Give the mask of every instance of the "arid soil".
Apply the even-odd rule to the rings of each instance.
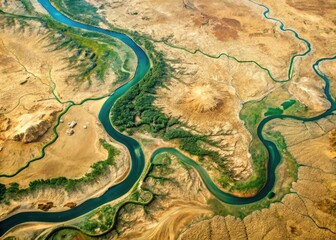
[[[51,92],[51,84],[48,76],[50,68],[53,64],[61,69],[64,65],[60,59],[67,56],[67,53],[57,52],[49,52],[44,46],[48,43],[43,40],[48,33],[48,30],[42,27],[39,22],[31,21],[29,26],[25,27],[15,20],[13,24],[1,30],[1,56],[2,60],[1,69],[1,83],[3,87],[1,89],[1,131],[0,143],[2,151],[0,153],[0,166],[2,174],[10,174],[15,172],[29,160],[39,155],[41,146],[52,138],[51,126],[54,125],[56,116],[64,107],[53,98]],[[11,19],[1,16],[2,24],[4,24]],[[30,50],[30,54],[25,53]],[[56,62],[51,62],[53,58]],[[23,27],[23,31],[19,29]]]
[[[336,96],[336,83],[332,80],[336,79],[336,70],[335,72],[336,66],[336,61],[325,61],[320,64],[320,69],[325,75],[329,77],[332,81],[330,81],[330,91],[332,96]]]
[[[90,84],[86,81],[78,81],[77,75],[81,74],[79,66],[89,58],[83,55],[76,58],[77,62],[69,62],[71,57],[76,53],[76,49],[62,48],[56,48],[65,41],[57,31],[47,28],[45,24],[37,20],[15,18],[2,14],[0,18],[0,81],[1,85],[0,96],[0,174],[13,174],[26,164],[30,160],[41,155],[41,147],[54,138],[53,128],[56,124],[58,115],[69,106],[69,100],[79,103],[86,98],[99,97],[110,94],[115,87],[116,76],[113,71],[108,70],[105,81],[98,81],[93,77]],[[39,204],[53,203],[53,207],[48,211],[64,210],[91,197],[100,195],[110,186],[123,179],[129,170],[129,156],[123,147],[111,141],[99,122],[97,117],[101,107],[106,98],[99,100],[91,100],[81,105],[71,107],[69,111],[62,117],[57,132],[60,136],[55,143],[46,149],[44,158],[35,162],[15,176],[0,178],[0,183],[8,186],[13,183],[18,183],[21,188],[27,188],[30,182],[35,180],[62,177],[79,179],[92,170],[91,166],[94,162],[105,160],[108,152],[99,144],[99,139],[104,139],[120,152],[115,160],[116,165],[107,170],[109,174],[102,177],[85,188],[71,193],[61,190],[45,189],[23,198],[11,201],[7,204],[1,204],[1,211],[0,218],[5,217],[8,213],[31,209],[37,209]],[[16,14],[28,15],[19,2],[10,1],[0,7],[1,9]],[[75,120],[74,135],[69,136],[66,132],[69,128],[68,123]],[[130,65],[134,64],[133,60],[129,59]],[[123,51],[123,47],[118,50]]]
[[[323,81],[317,77],[310,66],[316,59],[324,54],[328,49],[323,39],[318,40],[314,39],[313,44],[319,45],[319,51],[314,50],[305,62],[300,58],[296,59],[293,65],[294,69],[293,79],[286,85],[272,81],[267,72],[261,69],[254,63],[240,63],[225,56],[215,59],[210,58],[199,52],[193,55],[181,49],[173,48],[163,43],[155,43],[155,47],[163,52],[169,63],[175,70],[173,76],[167,83],[167,88],[158,89],[156,104],[165,114],[179,119],[186,124],[189,130],[199,134],[211,136],[212,140],[220,142],[219,147],[205,146],[209,149],[214,150],[227,159],[227,165],[236,180],[243,180],[248,178],[253,170],[251,156],[248,150],[251,137],[239,116],[242,107],[245,102],[262,99],[277,88],[282,87],[289,96],[307,107],[312,115],[321,112],[330,106],[323,93]],[[100,13],[114,26],[136,31],[157,40],[164,40],[171,45],[193,51],[198,49],[210,55],[217,56],[223,52],[235,57],[240,60],[252,60],[269,69],[273,77],[278,80],[286,80],[288,76],[289,60],[293,54],[306,52],[307,48],[304,42],[294,37],[294,33],[279,31],[279,24],[274,21],[265,19],[263,15],[264,8],[249,1],[238,2],[234,1],[176,1],[171,2],[157,1],[128,1],[108,3],[101,1],[91,3],[102,9]],[[215,181],[222,174],[214,163],[209,164],[203,163]],[[290,22],[284,21],[286,28],[294,28],[301,36],[311,40]],[[271,9],[270,17],[274,16],[275,9]],[[326,29],[331,23],[326,21]]]
[[[254,101],[263,104],[264,100],[278,102],[280,98],[293,99],[306,108],[305,116],[315,116],[331,107],[324,94],[325,83],[313,72],[312,64],[322,57],[330,57],[336,52],[335,1],[299,1],[295,0],[261,1],[270,8],[270,17],[281,19],[286,28],[294,29],[300,36],[311,43],[312,52],[303,58],[297,58],[294,63],[293,79],[286,83],[276,82],[263,70],[254,63],[240,63],[223,55],[217,59],[199,52],[192,54],[184,50],[194,51],[198,49],[213,56],[226,53],[240,60],[253,60],[269,70],[274,78],[286,81],[291,55],[307,51],[307,46],[290,32],[279,31],[279,23],[263,18],[264,8],[250,1],[161,0],[87,1],[99,8],[99,14],[116,27],[137,32],[159,41],[154,42],[155,48],[163,53],[168,65],[174,69],[171,78],[160,88],[156,89],[155,106],[159,107],[165,114],[179,119],[190,132],[207,136],[218,143],[219,147],[209,146],[205,147],[216,151],[226,158],[235,180],[242,181],[252,175],[254,170],[249,149],[253,137],[240,117],[244,104]],[[274,190],[277,200],[267,199],[252,206],[243,206],[236,212],[226,212],[233,206],[222,203],[216,209],[209,203],[214,199],[195,170],[179,163],[175,156],[167,168],[156,166],[139,188],[150,189],[154,192],[154,201],[145,206],[128,204],[118,213],[116,226],[106,237],[112,239],[335,239],[336,225],[336,179],[335,175],[336,163],[336,118],[332,115],[317,121],[309,122],[288,119],[271,121],[264,128],[265,138],[272,138],[272,134],[279,133],[283,136],[286,149],[282,151],[283,159],[277,170],[277,180]],[[0,91],[0,143],[0,173],[12,173],[32,157],[38,155],[40,147],[53,136],[51,129],[58,114],[66,107],[53,99],[50,88],[51,79],[57,83],[56,93],[63,101],[72,100],[78,101],[98,93],[104,95],[112,90],[103,84],[89,86],[85,83],[77,86],[73,79],[65,81],[73,71],[61,71],[68,66],[62,58],[72,55],[71,50],[51,51],[46,47],[48,30],[35,23],[31,23],[31,28],[40,30],[19,31],[18,26],[0,29],[0,60],[7,63],[0,65],[1,75],[0,82],[4,87]],[[106,153],[99,143],[99,138],[108,139],[98,122],[97,115],[103,100],[74,107],[62,118],[63,122],[58,129],[60,136],[57,142],[47,149],[45,158],[15,177],[1,181],[7,185],[13,181],[27,186],[31,180],[61,176],[78,178],[87,172],[91,164],[106,157]],[[1,217],[24,210],[48,207],[48,202],[52,201],[51,211],[68,209],[90,197],[99,195],[109,186],[122,179],[129,168],[129,160],[124,148],[114,144],[121,152],[116,161],[117,165],[106,175],[93,184],[72,194],[62,191],[45,190],[2,208]],[[175,147],[175,143],[165,142],[146,133],[136,133],[132,136],[138,140],[143,148],[147,159],[156,148],[166,146]],[[6,236],[14,236],[18,239],[31,239],[53,225],[27,224],[14,229]],[[321,63],[320,70],[331,79],[331,95],[336,96],[335,73],[335,61]],[[221,174],[214,162],[198,162],[204,167],[215,182]],[[67,123],[74,120],[78,123],[72,136],[66,135]],[[116,79],[111,71],[108,85]],[[6,7],[10,10],[15,9],[15,3]],[[82,218],[66,224],[72,224],[86,219]],[[29,48],[33,54],[22,54]],[[16,85],[5,85],[10,80]]]
[[[166,167],[155,166],[150,175],[142,185],[143,189],[151,189],[155,195],[155,199],[148,205],[144,208],[137,205],[129,204],[122,208],[118,216],[118,223],[116,227],[119,234],[115,236],[115,230],[111,234],[111,239],[119,239],[120,236],[124,239],[176,239],[177,235],[184,226],[203,218],[212,216],[213,214],[205,202],[210,196],[194,169],[182,167],[175,157],[172,157],[172,162]],[[163,176],[166,180],[159,180],[158,176]]]
[[[117,226],[118,234],[113,230],[110,234],[111,239],[212,239],[326,239],[333,239],[336,226],[334,222],[335,214],[335,185],[335,173],[330,169],[335,169],[335,125],[336,119],[332,117],[312,124],[308,126],[299,121],[288,120],[282,121],[278,120],[270,123],[265,131],[279,131],[284,135],[289,149],[299,164],[298,179],[292,186],[291,191],[279,202],[272,203],[270,207],[255,211],[242,219],[228,215],[216,215],[207,204],[212,195],[205,189],[203,183],[193,169],[182,167],[174,158],[168,168],[154,167],[150,177],[143,183],[142,187],[152,189],[158,198],[145,207],[131,204],[126,205],[119,213]],[[36,230],[22,226],[14,235],[23,231],[29,236],[28,232],[32,233]],[[162,177],[168,180],[161,180],[154,177]],[[37,226],[45,228],[42,224]]]
[[[91,3],[102,7],[101,14],[114,25],[122,28],[135,29],[139,32],[158,40],[163,39],[177,46],[186,48],[192,51],[198,49],[216,56],[223,52],[227,53],[241,60],[254,60],[263,66],[269,68],[274,77],[278,79],[286,79],[290,57],[295,53],[302,53],[308,49],[302,41],[296,40],[291,32],[283,32],[278,29],[279,23],[264,18],[262,13],[266,10],[250,1],[239,2],[235,1],[202,1],[198,0],[172,1],[148,1],[117,1],[107,4],[101,1]],[[319,58],[329,56],[335,45],[335,35],[334,24],[335,4],[331,1],[263,1],[270,9],[270,17],[278,18],[285,24],[285,28],[292,28],[311,43],[313,48],[312,54],[304,58],[297,58],[294,64],[294,77],[288,87],[292,95],[315,112],[320,112],[327,108],[328,104],[321,94],[323,81],[315,75],[310,66]],[[242,95],[250,95],[259,90],[258,86],[250,87],[248,82],[239,77],[239,81],[235,81],[236,86],[241,86]],[[243,64],[242,69],[238,74],[244,75],[248,72],[252,72],[256,78],[262,72]],[[314,96],[314,102],[310,99]]]
[[[163,44],[157,44],[158,48],[166,53],[167,59],[179,59],[178,63],[171,64],[175,69],[177,79],[169,81],[166,88],[158,89],[155,105],[162,109],[163,112],[172,117],[178,118],[188,126],[188,130],[198,134],[209,136],[213,140],[220,143],[218,148],[211,146],[206,147],[217,151],[229,161],[232,170],[236,173],[235,177],[238,179],[244,179],[249,176],[252,170],[250,154],[247,147],[251,138],[239,116],[243,101],[262,98],[268,92],[276,87],[276,84],[268,80],[265,75],[260,74],[259,78],[251,76],[243,78],[240,79],[251,79],[248,85],[251,90],[259,87],[263,90],[257,93],[245,94],[244,99],[241,98],[239,93],[245,91],[234,84],[240,80],[235,76],[241,72],[239,65],[233,61],[212,59],[200,54],[191,55],[177,49],[173,49]],[[216,171],[216,163],[208,163],[207,167],[210,171],[215,179],[222,173]]]
[[[166,167],[155,166],[151,174],[141,186],[144,189],[151,189],[155,195],[155,199],[148,205],[144,207],[133,204],[126,204],[120,211],[118,215],[117,234],[115,230],[109,233],[109,239],[147,239],[175,239],[185,226],[203,219],[212,217],[213,213],[207,205],[207,201],[211,196],[205,187],[202,181],[195,170],[191,168],[187,168],[180,164],[175,157],[172,157],[172,162]],[[52,225],[36,224],[32,226],[31,224],[24,224],[5,235],[8,236],[13,236],[20,240],[23,233],[28,239],[41,233],[41,230],[56,226]],[[66,223],[70,225],[78,223],[80,219],[76,219]],[[164,176],[165,180],[159,180],[159,176]],[[121,200],[111,202],[115,204]],[[86,221],[85,217],[80,220]],[[53,207],[50,211],[54,211]]]
[[[101,12],[111,24],[119,27],[137,31],[158,40],[165,39],[174,44],[191,50],[200,49],[210,54],[217,55],[220,53],[225,52],[242,60],[255,60],[265,67],[269,67],[275,74],[278,78],[285,78],[288,64],[291,55],[296,52],[300,52],[304,50],[304,46],[290,34],[285,34],[278,30],[274,23],[265,20],[261,13],[263,9],[248,1],[236,2],[238,1],[184,1],[180,0],[166,1],[138,0],[140,1],[117,1],[109,3],[102,1],[89,1],[94,5],[103,6]],[[277,49],[283,49],[279,52]],[[270,55],[274,57],[269,58]]]
[[[292,186],[291,193],[286,195],[279,203],[273,203],[269,208],[254,212],[246,217],[242,220],[229,216],[217,216],[209,220],[202,221],[193,225],[179,236],[179,239],[224,239],[228,238],[235,239],[334,239],[336,229],[335,220],[335,182],[336,178],[334,170],[336,167],[334,141],[335,142],[334,132],[336,119],[331,117],[314,123],[303,123],[299,121],[287,120],[283,121],[279,120],[270,123],[269,129],[278,130],[284,135],[290,151],[300,165],[298,172],[298,180]]]
[[[311,66],[317,59],[324,57],[331,57],[335,55],[336,49],[335,13],[336,5],[335,1],[318,1],[308,0],[306,1],[294,0],[280,1],[263,1],[271,10],[271,16],[282,20],[285,25],[289,28],[295,29],[300,35],[311,43],[313,52],[301,60],[300,64],[300,68],[295,71],[298,77],[293,79],[290,83],[290,91],[296,98],[315,111],[320,112],[327,108],[329,105],[323,98],[321,91],[324,85],[323,81],[315,74]]]
[[[57,116],[69,105],[68,100],[78,103],[87,98],[105,96],[113,90],[113,81],[117,80],[113,72],[109,71],[105,81],[78,82],[75,77],[80,73],[80,68],[72,63],[71,67],[68,59],[74,54],[76,50],[63,49],[55,50],[56,46],[63,42],[55,40],[57,34],[44,26],[39,21],[31,20],[24,20],[25,24],[18,20],[1,15],[1,23],[3,27],[0,32],[1,40],[0,49],[1,67],[1,75],[0,114],[0,174],[13,174],[32,159],[41,155],[41,147],[55,137],[53,130]],[[106,136],[98,125],[97,117],[102,101],[93,107],[93,100],[83,106],[77,106],[70,110],[65,116],[57,130],[60,135],[60,142],[47,152],[47,158],[53,158],[53,161],[69,163],[75,154],[82,163],[75,171],[64,171],[69,166],[65,164],[57,171],[43,171],[43,175],[37,170],[38,166],[34,166],[36,171],[26,173],[31,177],[17,175],[21,179],[26,179],[21,183],[24,187],[34,178],[48,178],[58,176],[78,177],[86,173],[93,162],[103,159],[105,155],[97,144],[98,139]],[[65,136],[67,121],[77,120],[78,117],[78,133],[71,137]],[[1,179],[1,182],[15,182],[17,179]],[[86,61],[84,55],[77,63]],[[73,148],[77,145],[77,151],[68,151]],[[62,154],[69,154],[73,154],[64,158]],[[48,165],[44,165],[44,168],[52,168]],[[55,97],[51,92],[54,87]],[[91,125],[84,129],[83,125]],[[56,98],[60,98],[61,104]],[[81,147],[77,144],[81,142]],[[82,138],[88,139],[83,141]]]

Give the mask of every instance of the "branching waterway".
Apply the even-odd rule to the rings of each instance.
[[[125,195],[137,182],[140,178],[145,168],[145,159],[143,151],[137,141],[117,131],[112,125],[110,121],[110,111],[115,102],[135,84],[143,79],[150,67],[150,61],[144,50],[135,43],[131,38],[124,34],[100,28],[77,22],[67,17],[54,8],[48,0],[38,0],[41,5],[46,9],[52,18],[65,25],[108,35],[121,41],[128,46],[135,52],[138,62],[134,77],[127,83],[117,89],[107,100],[104,104],[99,114],[99,119],[108,134],[123,145],[127,147],[131,157],[131,169],[124,181],[108,189],[102,196],[90,199],[70,210],[58,212],[44,212],[40,211],[32,212],[24,212],[13,215],[0,222],[0,236],[4,235],[7,231],[16,226],[28,222],[61,222],[70,220],[85,214],[106,203]],[[156,155],[164,152],[168,152],[178,157],[180,160],[196,169],[200,175],[205,185],[212,194],[225,203],[235,205],[252,203],[260,200],[266,197],[273,189],[276,179],[275,175],[276,169],[281,160],[281,156],[275,144],[263,137],[263,127],[270,121],[274,119],[295,119],[305,121],[315,121],[331,114],[335,109],[335,102],[329,91],[330,86],[328,77],[319,70],[318,66],[320,62],[332,60],[336,59],[336,56],[333,57],[320,59],[314,63],[312,67],[317,75],[325,81],[324,93],[330,102],[331,106],[327,111],[320,115],[312,118],[304,118],[295,116],[281,115],[273,115],[262,120],[257,129],[258,136],[267,149],[269,156],[267,172],[267,180],[264,186],[254,197],[244,198],[238,197],[222,191],[218,188],[203,168],[193,160],[187,157],[177,150],[172,148],[163,148],[159,149],[152,154],[150,161],[153,161]],[[268,17],[269,9],[261,4],[257,4],[267,9],[264,13],[265,18],[279,22],[281,31],[290,31],[300,40],[305,42],[308,49],[303,53],[292,56],[290,63],[288,74],[288,80],[292,77],[293,71],[293,62],[296,57],[303,57],[309,53],[311,49],[310,44],[307,40],[302,39],[294,30],[285,29],[283,23],[279,20]]]

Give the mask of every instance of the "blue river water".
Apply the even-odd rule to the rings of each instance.
[[[100,197],[90,199],[70,210],[58,212],[44,212],[40,211],[30,212],[24,212],[13,215],[0,222],[0,237],[12,228],[20,224],[28,222],[61,222],[73,219],[91,211],[104,204],[120,197],[127,193],[134,185],[140,177],[143,172],[145,165],[145,160],[143,152],[138,142],[132,138],[124,135],[119,132],[111,125],[110,118],[110,111],[115,102],[132,86],[143,78],[150,68],[150,62],[148,57],[142,48],[137,45],[131,38],[124,34],[92,26],[77,22],[67,17],[54,8],[48,0],[38,0],[41,5],[46,9],[52,18],[65,25],[99,33],[105,34],[118,39],[130,47],[137,56],[138,62],[134,77],[127,83],[116,90],[107,100],[104,104],[99,114],[99,119],[108,134],[116,140],[126,146],[131,156],[131,169],[124,181],[110,188]],[[168,152],[175,155],[187,164],[193,166],[199,173],[206,186],[212,194],[225,203],[235,205],[252,203],[260,200],[267,196],[272,190],[276,180],[275,173],[277,167],[281,160],[280,154],[274,143],[264,139],[262,132],[264,125],[272,119],[281,118],[289,118],[307,121],[314,121],[327,116],[335,110],[335,102],[329,92],[329,81],[327,77],[319,71],[318,64],[322,61],[336,59],[336,55],[335,57],[319,59],[313,66],[315,73],[325,81],[326,85],[324,91],[326,96],[332,105],[329,110],[319,116],[311,118],[304,118],[292,116],[281,115],[268,117],[262,120],[258,127],[258,136],[266,147],[269,155],[267,174],[267,180],[264,186],[259,193],[253,197],[247,198],[237,197],[222,191],[216,186],[207,173],[201,166],[175,149],[171,148],[163,148],[159,149],[152,154],[150,161],[152,161],[156,155],[164,152]],[[306,55],[309,52],[305,52],[302,56]],[[308,41],[306,45],[310,47]]]

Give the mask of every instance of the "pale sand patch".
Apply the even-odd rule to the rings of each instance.
[[[116,87],[113,83],[117,78],[111,67],[103,81],[98,81],[92,77],[91,81],[80,82],[76,78],[80,70],[77,65],[86,58],[83,53],[75,64],[70,65],[68,59],[76,53],[76,49],[69,50],[66,48],[55,50],[56,46],[67,40],[58,33],[52,31],[38,21],[27,19],[25,26],[16,19],[9,26],[6,17],[1,17],[0,22],[5,26],[0,32],[0,59],[2,63],[0,67],[1,78],[0,82],[3,86],[0,90],[0,174],[14,174],[29,161],[41,155],[41,148],[55,137],[52,129],[56,123],[56,117],[69,103],[60,104],[52,94],[51,87],[55,86],[55,94],[63,100],[72,100],[78,103],[86,98],[103,96],[112,92]],[[98,143],[98,133],[94,133],[94,127],[83,129],[86,119],[79,119],[80,130],[76,136],[82,139],[82,145],[75,146],[65,144],[66,141],[77,137],[65,138],[63,123],[59,126],[60,138],[61,142],[55,145],[63,150],[58,152],[55,147],[47,150],[47,155],[55,160],[50,160],[48,165],[32,164],[33,169],[20,177],[9,179],[0,179],[0,182],[8,184],[17,181],[23,187],[27,186],[30,180],[60,176],[63,170],[65,176],[77,178],[83,175],[94,161],[105,160],[106,154],[99,153],[102,149]],[[125,45],[115,50],[124,61],[130,52],[130,68],[132,72],[135,68],[134,54]],[[41,130],[33,133],[32,142],[24,144],[25,137],[17,138],[22,133],[23,135],[35,126],[41,126]],[[87,111],[92,112],[88,107],[74,107],[74,109],[79,108],[78,112],[73,114],[71,109],[68,115],[82,115]],[[71,171],[64,166],[58,164],[60,158],[73,163]],[[85,147],[91,143],[97,148],[93,151]],[[92,126],[97,125],[91,115],[89,121]],[[38,125],[41,120],[49,120],[43,125]],[[50,169],[57,169],[50,175]],[[93,114],[98,115],[98,110]],[[122,51],[126,48],[126,54]],[[48,117],[51,113],[54,117]]]
[[[71,107],[69,111],[62,117],[62,122],[57,129],[59,136],[56,142],[46,149],[46,154],[44,158],[33,163],[26,169],[16,176],[11,178],[7,178],[1,179],[2,182],[7,184],[13,182],[18,182],[23,189],[28,186],[31,181],[38,179],[45,179],[63,176],[69,178],[79,178],[89,171],[91,165],[95,162],[105,160],[107,156],[107,151],[99,144],[99,138],[106,138],[106,134],[102,128],[97,117],[100,109],[105,100],[105,99],[97,101],[89,101],[83,104],[83,105]],[[71,120],[77,122],[77,125],[73,128],[75,132],[71,137],[66,134],[66,130],[69,129],[68,124]],[[84,125],[88,127],[84,130]]]
[[[204,204],[203,206],[196,202],[195,203],[191,202],[190,203],[186,202],[181,204],[175,203],[171,209],[166,209],[165,213],[161,216],[159,222],[153,224],[151,231],[148,235],[146,235],[138,239],[176,239],[176,236],[180,229],[184,227],[193,220],[200,217],[203,218],[207,216],[212,216],[212,211],[207,208]]]
[[[278,78],[286,78],[287,68],[291,54],[304,51],[305,47],[302,42],[298,41],[292,34],[285,33],[279,30],[277,25],[272,21],[265,20],[262,14],[265,9],[248,1],[239,2],[235,1],[217,1],[194,0],[185,2],[178,0],[168,1],[158,0],[132,1],[128,0],[126,1],[118,1],[106,4],[104,1],[88,1],[92,4],[99,8],[103,5],[100,12],[112,25],[130,30],[135,30],[140,33],[148,35],[156,39],[167,39],[174,44],[191,50],[200,49],[210,54],[217,55],[224,52],[243,60],[255,60],[264,66],[270,68],[271,72]]]
[[[81,177],[90,171],[90,166],[97,161],[105,160],[107,156],[107,151],[99,144],[99,139],[103,138],[120,152],[115,158],[116,165],[110,168],[107,174],[97,179],[97,181],[85,187],[85,191],[81,190],[68,193],[63,190],[45,190],[37,192],[34,196],[26,197],[18,201],[12,201],[10,205],[3,206],[2,211],[2,217],[15,209],[15,213],[22,211],[26,211],[29,209],[36,210],[38,203],[44,203],[52,201],[55,206],[49,211],[58,211],[68,209],[63,205],[69,202],[73,202],[79,204],[89,198],[98,196],[102,194],[111,186],[121,181],[127,176],[130,165],[130,158],[128,153],[124,147],[111,140],[102,127],[97,117],[102,105],[106,99],[96,101],[89,101],[80,106],[76,106],[70,109],[68,113],[62,117],[63,122],[58,130],[60,139],[47,149],[45,158],[33,163],[29,168],[12,178],[3,178],[2,182],[8,184],[12,182],[19,182],[22,188],[27,187],[30,182],[39,179],[46,179],[58,177],[77,178]],[[65,133],[68,126],[68,122],[74,120],[77,122],[74,135],[69,136]],[[82,128],[86,125],[87,129]]]
[[[157,98],[154,103],[167,115],[178,119],[186,124],[191,129],[186,129],[196,134],[210,136],[210,139],[218,143],[219,147],[207,146],[205,147],[217,152],[228,160],[228,168],[235,173],[235,179],[246,179],[252,172],[251,158],[248,148],[251,137],[239,115],[244,101],[263,98],[270,90],[278,87],[264,75],[252,76],[249,71],[244,75],[240,74],[243,69],[234,61],[229,61],[226,59],[212,59],[200,54],[191,55],[179,50],[174,49],[161,44],[157,44],[157,48],[161,51],[165,52],[167,59],[179,59],[171,65],[175,70],[174,75],[179,80],[170,79],[167,84],[167,88],[161,88],[157,90]],[[214,180],[222,174],[214,162],[207,164],[200,162],[203,167],[205,167]],[[256,95],[254,92],[244,94],[244,99],[240,98],[240,93],[245,91],[241,86],[253,89],[264,86]]]
[[[0,164],[1,173],[11,174],[16,172],[20,168],[29,160],[40,155],[40,149],[46,142],[50,141],[53,135],[51,128],[41,137],[36,142],[25,144],[13,140],[13,136],[18,133],[18,128],[25,129],[29,128],[33,123],[28,119],[40,118],[41,114],[45,113],[47,115],[51,113],[60,111],[63,107],[51,96],[50,83],[48,77],[49,66],[62,68],[66,65],[61,59],[67,57],[70,52],[62,51],[47,51],[51,49],[44,47],[50,43],[47,37],[49,30],[43,27],[40,22],[32,21],[27,21],[30,23],[23,27],[18,22],[14,22],[12,26],[6,27],[0,31],[0,57],[1,61],[0,70],[1,74],[0,83],[2,87],[0,90],[0,110],[1,126],[5,119],[7,126],[2,126],[0,133]],[[1,23],[5,23],[7,18],[0,18]],[[54,119],[50,119],[51,126],[54,124]]]

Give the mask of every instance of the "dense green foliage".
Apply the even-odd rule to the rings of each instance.
[[[155,99],[156,87],[164,87],[164,84],[172,70],[166,63],[162,53],[156,51],[152,43],[147,40],[143,40],[144,46],[148,51],[153,65],[142,81],[131,87],[115,104],[112,109],[111,122],[121,131],[127,130],[128,133],[132,133],[136,130],[149,132],[154,136],[160,137],[166,140],[174,140],[178,141],[180,149],[198,157],[203,161],[206,157],[216,162],[222,172],[226,173],[225,159],[216,152],[205,148],[202,144],[216,145],[205,136],[193,134],[186,130],[182,129],[184,125],[176,119],[167,116],[158,108],[153,105]]]
[[[58,9],[63,13],[72,18],[79,21],[90,24],[90,25],[94,25],[98,26],[100,22],[105,22],[105,20],[99,16],[98,12],[97,14],[98,9],[96,7],[84,0],[51,0],[51,1],[55,6]]]
[[[49,238],[46,239],[50,240],[97,240],[97,238],[91,237],[83,233],[79,230],[68,228],[64,228],[66,229],[61,229],[58,231],[52,234],[53,235]]]
[[[252,141],[249,148],[249,152],[251,153],[253,161],[253,173],[246,182],[241,182],[237,181],[234,186],[231,187],[231,190],[247,191],[259,189],[263,186],[266,180],[266,171],[268,155],[267,150],[259,139],[257,135],[257,127],[263,118],[263,113],[265,113],[268,109],[269,104],[266,103],[267,99],[262,102],[249,102],[245,103],[243,108],[240,113],[240,117],[245,123],[246,127],[252,135]]]
[[[298,101],[292,100],[288,100],[292,96],[286,91],[283,90],[286,88],[280,88],[268,95],[260,101],[251,101],[245,103],[241,112],[240,113],[240,118],[245,122],[245,126],[252,136],[252,141],[249,147],[249,152],[251,153],[253,161],[253,174],[244,182],[236,182],[231,188],[232,191],[238,190],[239,191],[250,191],[254,189],[260,189],[264,184],[266,180],[266,171],[268,156],[267,150],[259,139],[257,133],[257,129],[259,124],[265,116],[276,114],[303,115],[307,113],[307,107],[302,104]],[[285,144],[279,144],[283,142],[279,138],[271,142],[275,142],[282,155],[286,149]]]
[[[117,77],[116,83],[121,83],[129,79],[130,71],[134,71],[134,66],[135,58],[130,49],[128,48],[121,42],[103,34],[83,31],[75,28],[65,26],[52,20],[48,17],[43,17],[43,21],[49,29],[53,29],[57,34],[51,36],[55,50],[64,49],[74,51],[73,55],[67,59],[73,67],[79,69],[80,75],[76,76],[78,81],[83,81],[87,80],[90,82],[95,78],[100,81],[104,81],[109,70],[112,69]],[[125,57],[121,57],[122,54]]]
[[[64,60],[69,61],[69,70],[75,69],[78,74],[71,76],[79,82],[87,81],[90,85],[94,80],[104,81],[111,70],[117,77],[114,84],[122,83],[129,79],[132,72],[135,71],[136,61],[134,53],[126,45],[119,41],[106,35],[98,33],[85,31],[75,28],[66,26],[57,22],[45,15],[38,15],[35,17],[21,16],[6,14],[4,26],[14,26],[17,20],[22,27],[29,24],[30,20],[38,21],[50,31],[48,37],[51,42],[48,47],[53,47],[53,50],[59,50],[63,49],[72,51],[72,55]],[[24,80],[21,84],[26,84]]]
[[[32,14],[34,12],[34,8],[32,4],[29,0],[20,0],[24,7],[26,11],[30,14]]]
[[[152,106],[154,99],[155,87],[163,84],[163,82],[167,77],[167,67],[164,61],[161,53],[151,53],[153,63],[154,67],[152,67],[143,80],[136,84],[125,94],[117,101],[112,109],[112,123],[119,128],[119,130],[123,131],[128,128],[143,126],[147,126],[148,131],[156,133],[166,128],[170,120],[163,114],[156,107]],[[136,116],[140,117],[141,121],[135,122]],[[152,47],[149,42],[145,42],[150,46],[146,47]]]
[[[98,227],[100,231],[104,232],[109,229],[112,225],[114,221],[114,216],[116,212],[116,208],[115,208],[110,205],[105,205],[99,209],[95,215],[97,216],[98,214],[98,217],[94,219],[89,219],[89,218],[84,221],[83,222],[80,227],[82,229],[86,232],[92,233],[96,233]]]

